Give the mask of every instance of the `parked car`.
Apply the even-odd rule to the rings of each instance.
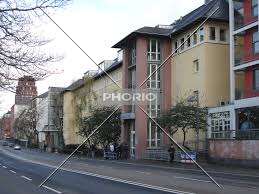
[[[4,146],[8,146],[8,143],[7,142],[3,142],[2,146],[3,145]]]
[[[13,143],[9,143],[9,147],[14,147],[16,145]]]
[[[21,150],[21,147],[19,145],[15,145],[13,149],[16,150]]]

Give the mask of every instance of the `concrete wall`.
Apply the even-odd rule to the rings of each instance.
[[[209,140],[209,147],[208,145],[209,157],[213,160],[220,160],[225,161],[229,163],[240,163],[238,164],[244,163],[248,163],[253,164],[252,163],[259,165],[259,140]]]

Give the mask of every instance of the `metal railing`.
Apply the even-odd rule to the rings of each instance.
[[[217,131],[211,132],[211,139],[228,139],[245,140],[259,140],[259,129],[249,129],[245,130],[237,130],[221,131]]]

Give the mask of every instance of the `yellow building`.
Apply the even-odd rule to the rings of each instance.
[[[101,68],[105,70],[109,75],[117,84],[114,83],[102,70],[96,71],[90,71],[86,72],[83,78],[78,80],[69,86],[64,92],[63,99],[64,97],[63,112],[63,133],[65,145],[76,144],[81,144],[84,138],[78,134],[79,128],[79,117],[83,118],[89,114],[92,107],[102,106],[103,104],[101,103],[103,96],[101,95],[105,92],[113,92],[118,90],[119,88],[117,85],[121,86],[121,70],[122,62],[121,53],[119,52],[117,59],[109,61],[104,61],[100,64],[99,64]]]
[[[171,59],[172,66],[171,83],[171,89],[172,104],[174,104],[181,99],[188,99],[188,97],[198,95],[199,104],[204,107],[212,107],[225,105],[229,103],[230,96],[229,78],[230,72],[229,65],[230,61],[229,56],[229,36],[228,15],[227,11],[228,5],[224,1],[216,0],[202,6],[174,23],[175,27],[175,31],[171,34],[172,42],[172,50],[175,52]],[[196,137],[195,130],[188,132],[186,142],[189,147],[194,148]],[[183,139],[183,135],[181,131],[178,131],[174,137],[180,144]],[[203,148],[203,144],[206,132],[200,132],[200,148]],[[219,6],[219,10],[212,15],[209,15],[216,10],[217,6]]]

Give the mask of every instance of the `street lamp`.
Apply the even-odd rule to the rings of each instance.
[[[187,98],[187,102],[193,103],[194,101],[196,104],[197,109],[196,112],[196,141],[195,146],[196,154],[198,154],[199,146],[199,123],[198,125],[199,121],[198,115],[199,99],[199,91],[194,91],[194,95],[191,96]]]

